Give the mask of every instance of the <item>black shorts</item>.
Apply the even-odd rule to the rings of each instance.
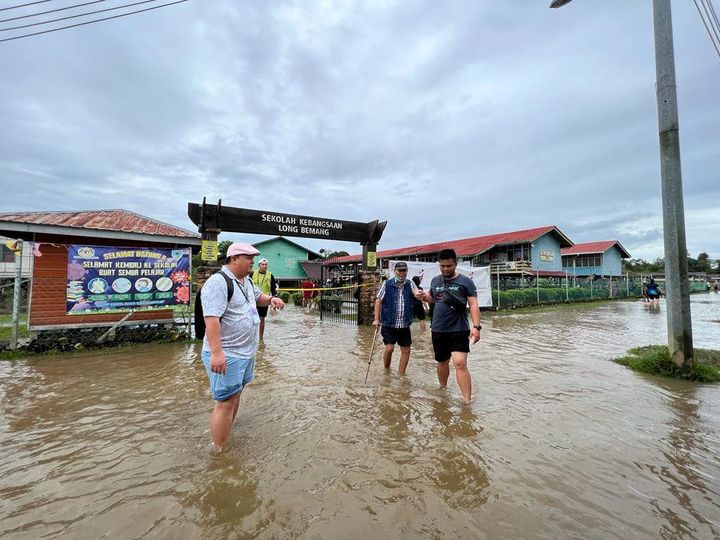
[[[395,328],[387,326],[381,326],[381,334],[384,344],[396,344],[396,343],[402,347],[407,347],[412,345],[410,327],[402,328]]]
[[[470,330],[465,331],[445,332],[432,332],[432,340],[435,357],[436,362],[444,362],[450,360],[452,352],[469,352],[469,340]]]
[[[267,317],[269,305],[264,307],[257,306],[258,313],[260,318],[263,318]]]

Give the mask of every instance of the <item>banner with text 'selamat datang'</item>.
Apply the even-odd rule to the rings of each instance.
[[[68,253],[66,302],[68,314],[80,314],[167,308],[176,305],[188,305],[190,301],[190,249],[134,248],[70,245]]]

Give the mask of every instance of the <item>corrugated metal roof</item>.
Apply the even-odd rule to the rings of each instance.
[[[0,213],[0,222],[29,224],[86,229],[113,231],[161,236],[192,238],[200,238],[199,234],[177,227],[122,209],[85,211],[71,212],[34,212]]]
[[[560,244],[569,246],[573,244],[555,225],[536,228],[457,240],[446,241],[429,244],[392,249],[378,252],[377,256],[384,259],[401,256],[411,256],[435,253],[448,248],[454,249],[458,257],[468,257],[477,255],[499,245],[506,245],[531,242],[549,232],[555,232],[561,239]],[[348,256],[335,258],[327,262],[340,263],[357,262],[361,261],[361,255],[350,255]]]
[[[601,241],[585,243],[580,243],[568,248],[561,249],[561,256],[570,255],[593,254],[603,253],[616,245],[623,258],[630,258],[629,252],[621,245],[619,241],[611,240],[608,241]]]

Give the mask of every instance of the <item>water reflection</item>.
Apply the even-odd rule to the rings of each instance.
[[[701,538],[706,537],[720,537],[720,529],[717,523],[709,519],[696,509],[708,505],[709,515],[720,516],[720,499],[717,486],[710,486],[707,482],[715,479],[702,472],[706,464],[702,457],[710,450],[705,443],[704,424],[699,413],[700,406],[695,385],[669,385],[660,381],[660,385],[667,393],[666,404],[672,416],[668,423],[670,428],[666,438],[659,441],[664,444],[662,452],[670,466],[654,470],[659,480],[666,484],[668,491],[676,501],[697,523],[684,518],[670,506],[662,506],[657,500],[652,503],[658,513],[665,520],[660,531],[661,536],[674,538],[681,537]]]

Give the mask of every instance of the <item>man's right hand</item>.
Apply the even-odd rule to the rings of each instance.
[[[372,326],[376,329],[378,329],[380,326],[380,321],[378,319],[374,319],[372,323]]]
[[[215,353],[211,353],[210,366],[211,364],[211,371],[220,374],[225,375],[227,366],[226,356],[223,351]]]

